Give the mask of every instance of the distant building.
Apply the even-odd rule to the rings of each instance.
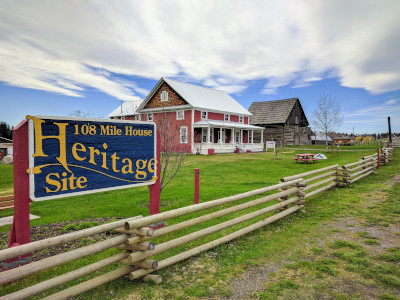
[[[310,136],[310,138],[311,144],[322,145],[326,145],[326,135],[323,133],[319,132],[315,132],[314,134]],[[328,145],[332,145],[333,141],[331,137],[327,136]]]
[[[288,145],[304,145],[309,144],[309,136],[311,132],[308,121],[300,102],[298,98],[287,99],[261,102],[253,102],[249,109],[250,113],[254,116],[250,116],[250,124],[263,127],[265,128],[264,133],[264,139],[268,141],[274,141]]]
[[[133,120],[139,120],[140,118],[140,113],[137,112],[137,110],[140,105],[143,101],[144,100],[139,100],[135,101],[127,101],[123,103],[107,116],[112,119]]]
[[[13,155],[13,144],[12,140],[6,138],[0,137],[0,152],[0,157],[3,157],[7,155]]]
[[[343,145],[351,145],[352,143],[352,139],[349,137],[339,136],[337,136],[332,138],[334,144]]]

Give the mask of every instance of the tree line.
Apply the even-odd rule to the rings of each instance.
[[[3,121],[1,121],[0,124],[0,137],[5,138],[11,140],[12,140],[12,131],[14,127],[12,127],[7,123]]]

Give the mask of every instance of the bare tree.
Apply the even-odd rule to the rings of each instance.
[[[200,132],[199,132],[195,130],[194,132],[194,136],[193,140],[192,147],[193,148],[195,152],[194,154],[198,155],[201,154],[202,146],[203,146],[202,135],[202,129],[200,129]]]
[[[156,115],[154,120],[157,125],[157,128],[160,134],[160,141],[161,145],[160,156],[160,163],[161,167],[160,174],[160,193],[164,189],[167,184],[175,177],[185,161],[186,155],[185,147],[189,145],[187,127],[180,127],[175,121],[175,114],[166,112]]]
[[[340,102],[336,99],[329,95],[321,95],[318,101],[316,106],[312,112],[312,123],[314,128],[319,131],[325,134],[326,148],[327,153],[328,151],[328,133],[334,130],[342,124],[343,118],[342,116]]]
[[[282,148],[284,144],[284,137],[282,137],[281,141],[279,143],[279,148],[276,142],[275,149],[275,160],[278,160],[278,154]]]
[[[83,110],[79,109],[77,110],[73,111],[67,115],[73,117],[90,118],[95,118],[100,119],[105,118],[104,115],[97,115],[90,111],[91,112],[84,112]]]

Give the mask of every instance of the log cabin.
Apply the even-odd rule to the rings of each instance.
[[[248,110],[252,115],[249,120],[250,124],[255,126],[264,127],[264,140],[277,142],[278,144],[289,145],[305,145],[309,144],[309,136],[311,132],[308,121],[300,102],[298,98],[259,102],[253,102]]]

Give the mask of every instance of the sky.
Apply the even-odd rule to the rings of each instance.
[[[320,96],[327,95],[341,103],[343,122],[338,131],[361,134],[388,132],[387,117],[391,117],[392,131],[400,132],[400,1],[396,0],[282,0],[278,1],[254,0],[147,0],[107,1],[103,0],[67,1],[40,1],[0,0],[0,120],[15,126],[28,115],[66,116],[81,111],[93,117],[106,117],[124,101],[144,99],[162,76],[226,91],[247,109],[255,101],[266,101],[298,97],[311,124],[312,112]]]

